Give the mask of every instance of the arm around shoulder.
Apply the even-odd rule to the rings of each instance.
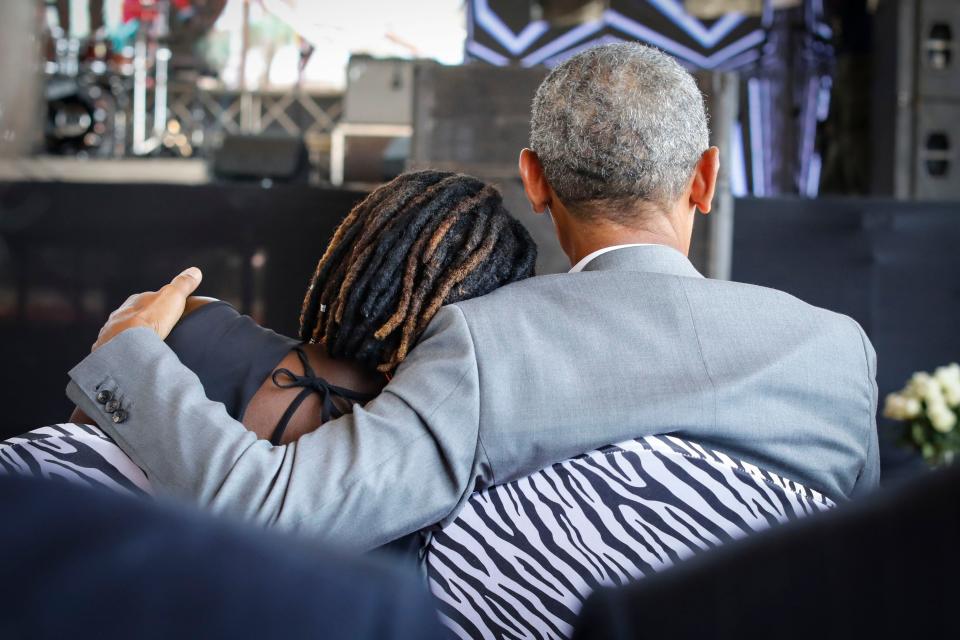
[[[146,473],[157,489],[189,498],[219,511],[288,529],[302,530],[351,548],[367,549],[449,517],[470,494],[477,480],[489,480],[489,466],[478,444],[479,416],[479,380],[472,340],[463,313],[448,306],[439,312],[420,341],[378,399],[286,446],[272,447],[229,417],[221,404],[206,399],[199,380],[154,333],[144,329],[126,330],[73,368],[67,394],[102,426]],[[119,423],[97,402],[100,391],[109,391],[126,413]]]

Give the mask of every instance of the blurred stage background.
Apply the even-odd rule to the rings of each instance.
[[[541,248],[540,273],[568,269],[548,222],[530,215],[516,175],[517,154],[527,141],[530,99],[545,72],[572,54],[599,43],[633,39],[660,47],[695,72],[709,101],[714,139],[723,151],[723,175],[715,213],[699,221],[691,259],[705,274],[775,287],[859,320],[879,354],[879,397],[899,388],[910,373],[960,359],[960,146],[960,3],[947,0],[423,0],[417,2],[274,0],[23,0],[0,7],[0,47],[7,67],[0,78],[0,373],[7,415],[0,438],[66,418],[70,409],[63,393],[67,370],[85,355],[106,315],[131,292],[155,288],[190,263],[205,269],[204,294],[228,299],[274,330],[294,334],[304,286],[336,223],[368,189],[408,168],[439,167],[471,173],[499,184],[512,211],[528,224]],[[921,468],[915,458],[895,445],[896,431],[880,420],[885,479],[892,482]]]

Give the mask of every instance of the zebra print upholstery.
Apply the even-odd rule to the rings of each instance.
[[[426,554],[427,574],[444,623],[458,638],[568,638],[584,599],[599,586],[620,585],[664,569],[694,554],[781,522],[834,507],[830,498],[757,467],[678,438],[659,436],[624,442],[555,465],[519,480],[473,495],[463,512],[447,527],[433,535]]]
[[[124,493],[142,495],[151,493],[149,482],[144,473],[108,436],[95,426],[66,423],[42,427],[16,437],[0,442],[0,473],[30,475],[92,486],[100,486]]]
[[[431,535],[426,551],[427,576],[444,625],[458,638],[568,638],[584,599],[599,586],[620,585],[664,569],[692,555],[778,523],[831,508],[834,502],[817,492],[719,452],[674,437],[658,436],[622,442],[552,466],[529,476],[474,495],[451,525]],[[149,480],[115,443],[94,425],[61,424],[41,428],[0,443],[0,472],[40,476],[142,495],[151,493]]]

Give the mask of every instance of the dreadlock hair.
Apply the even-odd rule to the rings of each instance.
[[[351,359],[385,373],[397,368],[441,306],[483,295],[499,287],[532,276],[538,249],[526,229],[504,209],[499,190],[471,176],[439,171],[417,171],[403,174],[377,189],[355,206],[339,225],[310,282],[301,311],[299,336],[302,341],[322,344],[333,358]]]

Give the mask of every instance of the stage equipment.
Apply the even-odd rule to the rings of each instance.
[[[210,158],[227,134],[255,135],[262,133],[303,137],[317,176],[327,176],[331,130],[341,118],[343,96],[339,93],[306,93],[302,91],[258,91],[226,89],[208,73],[204,60],[195,53],[198,41],[211,29],[227,0],[196,0],[159,3],[135,0],[124,5],[126,21],[118,31],[86,40],[66,37],[56,25],[48,26],[46,70],[48,106],[45,111],[34,103],[20,113],[49,113],[45,130],[47,152],[85,157],[173,156]],[[36,55],[15,54],[16,33],[0,41],[6,59],[39,60]],[[17,98],[25,100],[31,92],[23,73],[17,71],[17,80],[4,85],[17,88]],[[76,174],[72,167],[62,173],[56,164],[40,163],[41,175],[51,178]],[[0,30],[17,25],[17,33],[26,32],[20,22],[3,19]],[[310,57],[309,45],[305,45],[300,65]],[[0,116],[0,123],[14,114],[7,108]],[[12,5],[0,3],[4,11],[15,11]],[[40,15],[28,12],[40,25]],[[36,100],[42,99],[38,88]]]
[[[517,174],[517,158],[520,150],[529,144],[530,109],[534,94],[548,71],[542,67],[529,68],[517,67],[502,68],[477,64],[454,67],[422,62],[416,67],[415,75],[413,112],[414,132],[412,140],[410,164],[413,168],[433,167],[465,172],[488,178],[515,178]]]
[[[167,0],[161,2],[156,0],[129,0],[124,3],[123,16],[123,27],[112,37],[119,50],[123,45],[133,47],[140,28],[152,24],[162,12],[167,28],[166,41],[176,61],[182,61],[193,67],[199,66],[197,61],[193,59],[195,45],[210,31],[225,7],[227,0]]]
[[[60,27],[48,27],[47,34],[49,47],[44,67],[45,73],[46,122],[44,128],[44,148],[47,153],[85,157],[108,157],[125,155],[127,137],[126,132],[130,85],[127,77],[132,69],[129,59],[115,49],[105,40],[92,37],[86,40],[68,36]]]
[[[262,135],[229,135],[224,138],[222,146],[215,153],[212,165],[212,173],[215,178],[221,180],[260,181],[264,183],[307,183],[309,171],[309,164],[306,147],[301,137],[293,136],[260,134]]]
[[[343,118],[331,131],[330,179],[332,184],[367,182],[375,183],[394,177],[399,153],[408,148],[403,141],[412,135],[412,108],[415,61],[400,59],[379,59],[364,55],[350,57],[347,70],[347,86],[343,103]],[[350,172],[352,166],[361,169]]]
[[[877,12],[874,118],[873,124],[875,145],[878,151],[874,153],[874,189],[876,193],[925,200],[960,200],[960,45],[960,5],[954,0],[890,0],[881,3]]]
[[[124,5],[124,23],[117,32],[87,40],[67,38],[57,26],[48,27],[49,52],[46,64],[49,112],[45,146],[50,153],[103,157],[151,156],[210,157],[226,134],[286,134],[306,137],[314,163],[325,170],[329,149],[329,133],[340,117],[342,95],[336,94],[312,94],[271,91],[227,90],[207,74],[206,63],[194,53],[199,40],[211,29],[227,0],[182,0],[158,2],[133,1]]]
[[[107,39],[101,31],[84,40],[70,37],[59,27],[48,27],[49,51],[46,63],[48,115],[45,131],[46,149],[50,153],[121,157],[128,154],[189,156],[194,152],[193,143],[169,108],[169,84],[176,67],[191,72],[194,84],[199,63],[191,52],[198,39],[209,30],[224,7],[226,0],[172,0],[144,0],[123,3],[123,26]]]
[[[344,121],[355,124],[367,123],[380,124],[410,124],[412,119],[413,73],[414,61],[394,58],[380,59],[365,55],[355,55],[350,57],[347,69],[347,87],[344,97]]]
[[[132,140],[131,149],[134,155],[146,155],[158,149],[167,123],[167,100],[169,63],[172,53],[166,42],[169,35],[169,0],[157,0],[155,6],[151,3],[150,11],[145,10],[127,21],[138,20],[140,24],[135,39],[133,64],[134,68]],[[148,84],[152,85],[153,111],[153,122],[148,134],[147,127],[148,111],[147,100]]]
[[[168,94],[168,118],[157,148],[151,155],[200,158],[210,158],[226,135],[245,133],[250,136],[262,133],[303,137],[310,152],[311,163],[319,176],[327,177],[331,131],[341,117],[342,95],[337,93],[301,93],[286,91],[262,91],[242,93],[235,90],[228,90],[181,73],[170,82]],[[116,74],[107,74],[107,79],[121,81],[124,90],[111,96],[123,103],[114,116],[128,126],[114,126],[113,153],[107,153],[105,147],[85,151],[88,156],[130,157],[129,145],[123,146],[120,136],[126,131],[129,143],[130,101],[130,78]],[[39,174],[52,179],[59,175],[57,170]],[[47,165],[42,163],[38,166],[41,170]],[[249,125],[246,129],[241,125],[245,122]]]
[[[127,97],[125,84],[122,77],[114,75],[98,75],[86,73],[80,76],[72,77],[59,75],[48,77],[46,86],[47,118],[45,129],[45,148],[48,153],[102,157],[120,156],[124,154]]]

